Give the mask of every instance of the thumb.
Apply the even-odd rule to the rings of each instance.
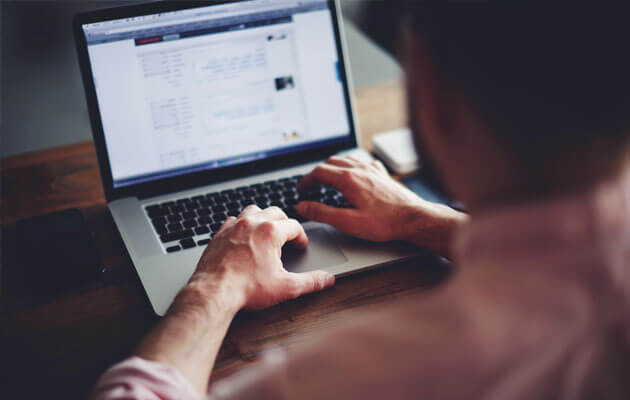
[[[355,217],[353,214],[356,210],[332,207],[318,202],[308,201],[304,201],[299,203],[296,207],[297,212],[304,217],[316,221],[326,223],[333,225],[337,225],[344,222],[349,218]]]
[[[293,288],[292,294],[294,298],[296,298],[305,294],[316,292],[332,286],[335,282],[335,277],[330,272],[318,270],[302,273],[289,273]]]
[[[324,223],[329,224],[339,229],[344,232],[352,235],[356,235],[360,232],[362,228],[361,224],[362,220],[360,211],[355,209],[341,208],[337,208],[325,205],[321,203],[309,201],[305,201],[298,204],[296,210],[304,217],[311,220]]]

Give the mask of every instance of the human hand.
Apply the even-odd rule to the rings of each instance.
[[[335,280],[333,275],[324,271],[315,271],[297,274],[285,271],[280,257],[283,245],[288,242],[300,248],[307,248],[308,239],[302,227],[296,220],[290,219],[277,207],[272,207],[262,210],[256,206],[248,206],[238,218],[230,217],[216,235],[202,256],[191,282],[202,282],[210,286],[209,292],[218,292],[214,289],[218,284],[230,287],[229,291],[240,308],[256,310],[266,308],[286,300],[295,298],[307,293],[318,291],[333,285]]]
[[[298,204],[297,211],[306,218],[332,225],[344,232],[363,239],[380,242],[398,240],[412,242],[447,256],[449,252],[451,234],[457,225],[468,217],[464,214],[449,207],[424,200],[393,179],[379,160],[369,164],[352,157],[332,157],[317,167],[303,179],[299,186],[300,191],[306,192],[319,185],[330,185],[341,191],[353,208],[335,208],[316,202],[305,201]]]

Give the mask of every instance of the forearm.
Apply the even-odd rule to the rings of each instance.
[[[174,367],[182,373],[201,394],[205,394],[209,377],[219,349],[231,322],[234,316],[243,303],[234,292],[230,293],[229,287],[220,281],[194,279],[180,292],[166,316],[141,343],[134,354],[147,360],[156,361]]]
[[[421,207],[412,207],[408,212],[410,216],[409,221],[403,234],[403,240],[407,241],[430,250],[447,258],[451,258],[451,244],[454,233],[461,224],[468,220],[468,215],[443,205],[431,203],[429,207],[425,204]]]

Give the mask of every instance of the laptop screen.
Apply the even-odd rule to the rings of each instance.
[[[346,103],[332,13],[327,0],[250,0],[81,25],[86,41],[114,187],[122,187],[190,173],[244,163],[348,140],[351,131],[350,112]]]

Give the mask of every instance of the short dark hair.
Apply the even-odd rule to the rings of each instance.
[[[523,149],[532,148],[538,150],[543,146],[557,149],[562,145],[588,144],[597,136],[627,145],[630,134],[630,25],[626,7],[576,3],[546,4],[524,1],[480,2],[433,2],[396,0],[370,2],[367,28],[376,27],[385,14],[399,22],[406,17],[413,28],[426,42],[440,78],[454,83],[480,110],[494,127],[509,143]],[[389,36],[381,36],[384,42],[395,40],[394,29],[389,29]]]

